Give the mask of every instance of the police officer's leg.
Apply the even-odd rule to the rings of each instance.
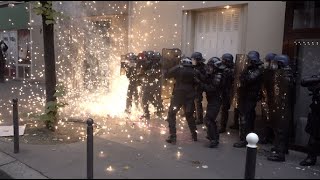
[[[207,111],[205,119],[206,124],[207,128],[207,132],[208,138],[210,141],[209,147],[212,148],[216,148],[219,143],[219,134],[217,124],[217,117],[219,113],[221,105],[221,99],[217,98],[213,99],[208,99]]]
[[[252,101],[249,101],[243,105],[245,106],[239,109],[240,111],[240,121],[239,125],[240,131],[239,130],[240,137],[240,141],[234,144],[233,146],[237,148],[241,148],[246,147],[247,142],[246,141],[246,137],[249,132],[253,130],[255,115],[255,108],[256,102]]]
[[[220,127],[219,133],[224,133],[226,130],[227,123],[228,121],[230,105],[230,97],[224,96],[222,100],[221,112]]]
[[[134,104],[135,102],[136,109],[140,109],[139,100],[139,94],[137,84],[135,84],[134,91],[133,90]]]
[[[176,115],[179,110],[180,109],[182,105],[180,97],[172,96],[169,109],[168,114],[167,120],[169,125],[169,136],[166,140],[166,142],[174,144],[176,143]]]
[[[285,161],[285,153],[287,152],[288,148],[289,134],[289,130],[290,118],[286,116],[285,112],[281,110],[277,112],[276,112],[274,117],[277,117],[277,121],[275,130],[276,134],[275,141],[275,146],[272,150],[272,152],[268,158],[268,160],[273,161],[277,161],[281,162]]]
[[[230,127],[230,129],[239,129],[239,123],[240,119],[239,121],[240,117],[239,113],[240,115],[240,113],[238,108],[234,108],[234,112],[233,123]]]
[[[310,135],[309,141],[308,144],[308,155],[306,159],[305,159],[301,162],[300,163],[301,166],[312,166],[316,164],[317,159],[317,155],[319,152],[319,139],[317,139],[314,137]]]
[[[126,112],[129,113],[132,106],[132,101],[134,89],[133,82],[131,81],[130,80],[127,92],[126,107]]]
[[[192,136],[192,139],[195,141],[197,141],[197,133],[196,131],[197,129],[195,121],[194,114],[193,116],[195,110],[194,99],[192,98],[188,99],[187,99],[184,104],[184,111],[187,122]]]
[[[201,91],[202,92],[197,92],[195,100],[196,116],[196,124],[202,124],[203,122],[203,109],[202,104],[203,96],[203,92]]]
[[[150,94],[151,94],[149,90],[145,89],[145,92],[144,90],[142,99],[143,109],[143,113],[144,111],[143,117],[147,118],[145,119],[150,119],[149,104]]]
[[[5,77],[4,79],[5,71],[5,61],[3,60],[1,60],[2,56],[0,59],[0,81],[1,83],[5,82]]]
[[[158,103],[159,111],[162,113],[164,110],[162,96],[162,83],[160,82],[157,87],[158,89],[157,98],[156,98]]]
[[[160,84],[157,84],[155,92],[155,101],[154,106],[156,107],[157,111],[157,116],[161,117],[163,110],[163,104],[161,96],[161,88]]]

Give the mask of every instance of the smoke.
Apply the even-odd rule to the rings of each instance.
[[[69,105],[63,109],[61,113],[74,118],[81,118],[91,116],[121,116],[125,109],[128,80],[125,75],[120,75],[120,55],[124,53],[126,31],[119,22],[122,16],[116,15],[101,16],[96,10],[98,8],[95,2],[75,1],[64,1],[63,3],[55,2],[54,7],[57,11],[61,12],[68,17],[63,17],[58,19],[56,27],[56,41],[58,45],[56,48],[57,60],[57,74],[59,82],[66,88],[66,95],[59,100],[66,101]]]

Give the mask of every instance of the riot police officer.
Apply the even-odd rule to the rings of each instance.
[[[184,57],[181,61],[181,65],[178,65],[170,69],[164,74],[166,78],[174,78],[175,80],[174,88],[173,88],[171,100],[169,108],[167,120],[169,125],[169,136],[165,141],[169,143],[174,144],[176,143],[176,115],[182,106],[183,107],[185,115],[192,137],[193,141],[197,141],[197,136],[195,120],[193,115],[195,107],[194,104],[195,94],[196,96],[195,87],[197,84],[196,79],[197,75],[197,71],[193,68],[192,64],[192,60],[188,57]]]
[[[308,115],[308,119],[307,124],[305,128],[305,131],[310,135],[308,143],[308,156],[301,162],[300,163],[301,166],[312,166],[316,164],[317,158],[318,153],[319,155],[320,149],[320,110],[319,112],[320,106],[320,74],[316,75],[311,76],[313,77],[307,77],[303,78],[301,82],[301,86],[306,87],[308,87],[308,89],[311,93],[312,97],[312,103],[310,106],[311,111]]]
[[[239,103],[240,121],[239,126],[240,124],[240,132],[239,130],[240,138],[240,142],[234,143],[233,147],[239,148],[246,147],[247,142],[246,141],[246,136],[249,132],[254,130],[254,123],[256,114],[255,110],[257,102],[260,98],[261,94],[260,94],[263,77],[263,68],[261,65],[264,63],[260,59],[260,54],[256,51],[250,51],[247,56],[248,60],[248,65],[245,70],[241,73],[240,77],[239,98]]]
[[[200,87],[196,87],[196,96],[195,100],[196,114],[196,124],[202,124],[203,122],[203,108],[202,104],[203,96],[203,91]],[[203,75],[205,75],[206,74],[204,61],[206,60],[202,57],[202,53],[198,52],[194,52],[191,57],[192,61],[193,64],[195,69]]]
[[[8,50],[8,46],[6,44],[3,40],[0,40],[0,82],[2,83],[6,80],[4,79],[5,71],[5,67],[6,61],[4,55],[4,53]]]
[[[268,53],[265,58],[265,60],[264,65],[265,65],[263,82],[262,89],[263,96],[262,97],[262,114],[264,121],[265,119],[266,124],[265,128],[263,130],[263,137],[260,137],[260,143],[265,144],[273,141],[273,124],[275,119],[273,117],[274,105],[273,101],[274,95],[273,96],[274,83],[273,78],[274,80],[274,74],[276,70],[273,64],[276,54],[272,53]]]
[[[163,109],[164,111],[163,102],[161,97],[162,89],[162,80],[161,63],[161,55],[159,52],[155,52],[152,57],[152,66],[151,68],[153,71],[155,79],[154,80],[155,85],[154,94],[155,106],[157,110],[157,116],[161,118],[162,117]]]
[[[142,99],[143,109],[144,113],[142,117],[150,120],[149,103],[152,103],[157,109],[157,113],[159,116],[162,111],[162,104],[161,106],[156,102],[155,93],[158,93],[161,100],[161,90],[159,90],[161,87],[160,71],[160,61],[154,59],[157,59],[154,51],[148,51],[146,54],[146,60],[143,66],[143,75],[144,73],[142,90],[143,92]]]
[[[224,70],[225,81],[225,85],[223,89],[222,100],[221,112],[220,127],[219,133],[222,133],[226,131],[226,128],[228,120],[229,111],[231,103],[232,97],[233,88],[234,78],[234,69],[233,55],[229,53],[225,53],[222,57],[222,62],[226,68]],[[234,122],[237,123],[239,122]]]
[[[125,112],[130,113],[131,111],[133,97],[135,102],[136,108],[139,108],[138,93],[138,87],[140,84],[139,79],[137,73],[137,56],[132,53],[129,53],[126,55],[128,62],[126,65],[126,75],[129,80],[129,84],[127,93],[126,108]]]
[[[205,80],[201,85],[202,89],[206,92],[207,101],[208,101],[206,114],[205,117],[205,122],[207,129],[207,137],[210,141],[209,148],[214,148],[218,146],[219,142],[219,134],[217,124],[217,117],[219,113],[222,102],[223,89],[225,88],[224,69],[225,71],[226,66],[224,66],[219,58],[215,57],[211,57],[208,61],[207,65],[209,73],[206,74],[208,74]]]
[[[275,161],[285,161],[285,154],[288,149],[289,137],[289,128],[291,117],[291,92],[294,84],[293,73],[289,65],[289,57],[286,55],[277,55],[272,62],[271,66],[275,69],[274,79],[273,106],[273,112],[272,117],[276,120],[275,125],[275,146],[272,150],[272,154],[268,158],[268,160]]]

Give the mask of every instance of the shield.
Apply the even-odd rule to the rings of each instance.
[[[164,69],[171,69],[169,68],[176,66],[174,65],[178,65],[181,59],[181,50],[177,48],[170,49],[164,48],[162,50],[162,62],[161,62],[163,70]]]
[[[273,92],[274,96],[272,102],[273,100],[274,106],[273,110],[274,114],[273,115],[275,119],[276,123],[278,127],[287,127],[292,118],[292,96],[294,85],[293,73],[291,69],[287,68],[285,69],[276,70],[274,76],[274,81]]]
[[[264,73],[264,77],[263,81],[262,90],[263,95],[262,102],[262,115],[266,121],[270,121],[273,117],[272,116],[274,108],[274,100],[273,102],[274,95],[274,91],[275,83],[274,72],[276,71],[269,69],[265,69]]]
[[[247,55],[245,54],[237,54],[236,57],[234,69],[234,83],[232,105],[233,107],[238,108],[239,106],[239,93],[240,81],[239,79],[242,72],[243,72],[247,65]]]
[[[175,66],[179,64],[181,59],[181,50],[177,48],[170,49],[164,48],[162,50],[162,58],[161,62],[162,66],[162,72],[166,71]],[[174,84],[174,80],[170,79],[162,79],[162,99],[170,99]]]

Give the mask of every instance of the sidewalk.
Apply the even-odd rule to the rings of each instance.
[[[234,132],[229,135],[225,134],[221,135],[221,141],[218,149],[210,149],[204,146],[207,142],[202,131],[200,133],[198,142],[191,142],[188,132],[182,134],[178,134],[178,144],[174,146],[169,144],[163,143],[166,135],[162,136],[152,131],[142,142],[137,139],[132,142],[128,141],[126,135],[120,136],[119,134],[94,137],[94,178],[152,178],[192,178],[196,179],[213,178],[238,178],[243,179],[244,173],[246,149],[238,149],[231,147],[237,138]],[[82,142],[65,145],[40,145],[20,144],[20,153],[16,154],[13,153],[13,143],[0,142],[0,163],[0,168],[14,178],[51,178],[55,179],[70,178],[86,178],[86,143]],[[256,167],[256,179],[268,178],[320,179],[320,170],[319,161],[315,167],[303,167],[299,166],[299,162],[305,157],[305,154],[293,151],[287,156],[287,161],[283,163],[271,162],[266,160],[265,153],[266,146],[259,146]]]
[[[7,153],[0,152],[0,179],[45,179],[49,179],[43,175],[30,167],[27,165],[22,163],[10,155],[6,154]],[[2,170],[3,172],[3,173],[1,172]]]

